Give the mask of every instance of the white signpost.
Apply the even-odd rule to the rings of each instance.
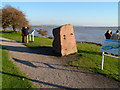
[[[104,56],[107,56],[115,58],[120,59],[120,57],[115,56],[106,54],[104,52],[110,53],[118,55],[120,55],[120,41],[112,40],[105,40],[105,42],[103,44],[101,49],[99,50],[102,51],[103,51],[102,56],[102,61],[101,68],[103,71],[104,60]]]
[[[29,39],[30,41],[34,41],[34,34],[35,30],[31,30],[30,32],[29,30]]]

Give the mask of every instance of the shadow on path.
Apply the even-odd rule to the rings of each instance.
[[[35,51],[38,52],[39,52],[39,54],[51,56],[60,56],[60,54],[56,53],[55,52],[52,47],[42,46],[38,46],[40,47],[36,47]]]
[[[12,41],[6,40],[1,40],[0,38],[0,41],[4,42],[8,42],[17,43],[21,43],[19,42],[14,41],[10,40]]]
[[[100,52],[94,52],[82,50],[78,50],[79,53],[84,53],[97,55],[102,55],[102,53]]]
[[[41,66],[37,66],[28,61],[21,60],[14,58],[12,59],[19,63],[29,66],[35,68],[40,68],[53,69],[66,71],[75,72],[83,73],[90,74],[95,74],[97,73],[89,72],[85,72],[77,70],[63,69],[66,67],[70,67],[70,65],[66,65],[52,64],[40,62],[39,63],[46,66],[46,67]],[[58,68],[58,66],[63,66],[60,68]],[[33,61],[32,60],[32,62],[33,62]],[[38,62],[37,61],[37,63],[38,63]]]
[[[4,72],[0,72],[0,73],[8,75],[15,77],[22,78],[29,80],[33,82],[45,85],[51,86],[59,88],[69,89],[73,89],[75,88],[66,87],[68,86],[63,86],[55,84],[53,84],[41,81],[30,79],[23,76],[21,76],[17,75]],[[75,90],[77,90],[76,88]]]
[[[32,49],[28,47],[23,47],[13,46],[1,45],[4,47],[8,50],[12,51],[21,52],[27,53],[38,54],[46,55],[51,56],[60,56],[60,55],[55,53],[52,47],[40,47],[36,49]]]
[[[30,62],[21,60],[14,58],[13,58],[15,61],[23,64],[34,68],[37,68],[37,66],[36,66]]]

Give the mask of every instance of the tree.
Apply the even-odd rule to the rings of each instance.
[[[2,11],[2,26],[4,30],[9,26],[11,25],[14,31],[16,31],[16,28],[20,28],[24,26],[29,26],[29,24],[27,23],[29,23],[27,19],[25,18],[25,14],[22,13],[24,12],[17,10],[19,9],[14,8],[11,6],[7,6],[3,8]]]

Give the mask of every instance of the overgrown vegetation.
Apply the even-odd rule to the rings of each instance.
[[[48,32],[44,30],[41,29],[36,31],[43,36],[47,36],[47,34]]]
[[[80,58],[77,60],[70,62],[69,61],[69,65],[70,65],[78,69],[81,69],[93,71],[97,73],[99,73],[111,78],[113,78],[117,80],[119,80],[119,73],[118,70],[119,70],[118,66],[119,68],[118,63],[118,59],[113,58],[109,57],[105,57],[104,70],[101,70],[100,67],[101,63],[102,53],[100,50],[101,47],[93,44],[81,43],[77,43],[78,53],[76,54],[80,55]],[[41,47],[41,46],[52,47],[52,43],[53,39],[43,38],[39,37],[35,37],[35,41],[33,42],[31,42],[27,44],[25,44],[26,46],[34,48]],[[1,35],[4,37],[15,40],[21,42],[21,35],[18,31],[18,33],[9,32],[5,32]]]

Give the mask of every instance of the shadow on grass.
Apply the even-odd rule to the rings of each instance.
[[[8,31],[1,31],[0,33],[13,33],[13,31],[9,30],[10,31],[6,30]]]
[[[19,31],[7,30],[3,31],[0,31],[0,33],[21,33]]]
[[[78,53],[84,53],[97,55],[102,55],[102,53],[100,52],[95,52],[82,50],[78,50]]]
[[[14,76],[12,77],[17,77],[23,79],[23,78],[31,81],[37,83],[50,86],[58,88],[70,89],[74,89],[75,88],[66,87],[68,86],[63,86],[59,85],[46,82],[35,80],[27,78],[26,77],[13,74],[4,72],[0,72],[1,73],[7,75]],[[76,88],[75,90],[77,90]]]

